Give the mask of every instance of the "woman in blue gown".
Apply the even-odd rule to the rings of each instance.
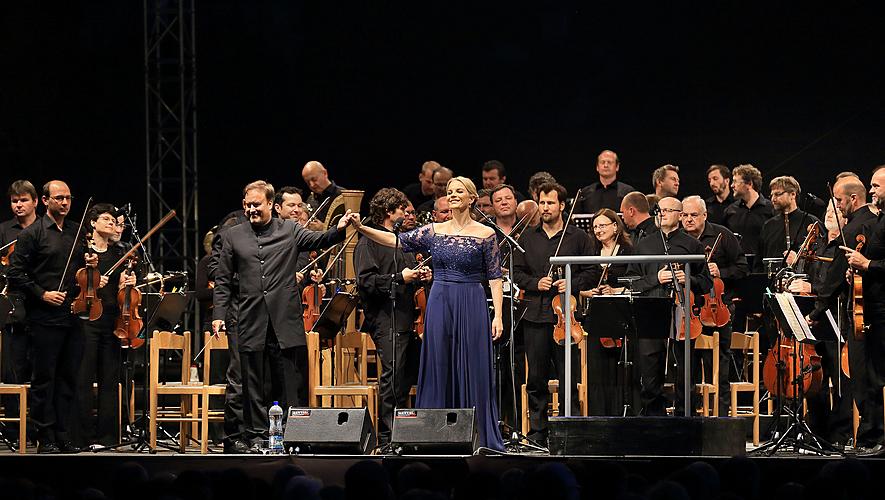
[[[433,283],[427,303],[424,339],[422,345],[417,400],[418,408],[475,408],[481,446],[503,451],[503,444],[498,424],[498,410],[495,404],[495,394],[492,340],[500,337],[503,331],[502,314],[502,276],[499,251],[494,230],[471,219],[470,210],[478,197],[474,183],[465,177],[454,177],[447,184],[447,195],[453,219],[442,223],[433,223],[399,235],[399,243],[406,252],[424,252],[433,256]],[[360,234],[392,248],[397,242],[395,235],[360,225],[352,218]],[[490,323],[483,284],[489,282],[492,293],[494,316]]]

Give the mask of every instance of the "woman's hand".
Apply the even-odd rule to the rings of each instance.
[[[492,340],[498,340],[503,334],[503,322],[501,318],[496,316],[492,321],[491,325],[492,331]]]

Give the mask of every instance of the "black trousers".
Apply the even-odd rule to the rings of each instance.
[[[637,351],[636,343],[631,336],[627,343],[627,366],[621,363],[624,355],[623,348],[616,347],[610,348],[603,347],[599,339],[592,337],[587,338],[588,374],[588,412],[590,416],[623,416],[626,403],[629,407],[627,416],[636,415],[640,409],[637,405],[640,400],[639,395],[639,383],[640,377],[635,355]]]
[[[306,346],[281,349],[273,328],[269,322],[264,349],[259,351],[239,351],[242,377],[243,403],[243,437],[248,443],[267,437],[268,423],[268,410],[273,401],[277,401],[284,409],[290,406],[304,406],[307,402],[308,390],[307,383],[308,371],[307,350]]]
[[[93,322],[80,320],[83,334],[83,353],[78,375],[78,402],[79,426],[78,436],[75,440],[81,447],[95,442],[107,446],[115,444],[118,440],[120,422],[118,418],[118,385],[121,379],[121,348],[119,339],[113,334],[115,317],[106,313],[98,320]],[[97,392],[93,395],[93,383],[97,383]],[[92,415],[95,408],[97,415]]]
[[[853,400],[851,380],[842,373],[839,364],[841,354],[835,341],[818,342],[815,346],[816,351],[821,357],[821,368],[823,376],[821,388],[818,392],[806,396],[808,407],[807,421],[812,432],[831,442],[847,443],[848,438],[852,437],[852,404]]]
[[[420,342],[413,332],[409,331],[397,333],[395,350],[392,336],[389,330],[370,333],[381,361],[381,372],[379,378],[379,417],[378,424],[379,443],[383,444],[389,442],[392,429],[394,407],[406,407],[411,386],[417,382],[417,373],[416,368],[419,361],[418,355]],[[394,353],[395,352],[396,375],[394,378]]]
[[[2,352],[0,380],[5,383],[16,384],[23,384],[31,382],[32,366],[32,338],[28,327],[21,323],[10,323],[2,332],[0,339],[2,343]],[[2,402],[8,416],[17,416],[19,411],[19,402],[18,397],[10,396],[3,396]],[[18,430],[18,423],[8,423],[7,427],[11,430]]]
[[[83,352],[83,335],[77,322],[73,318],[68,325],[47,325],[32,323],[30,327],[33,337],[34,370],[31,391],[31,417],[36,428],[38,441],[47,442],[72,440],[75,420],[77,376]]]
[[[244,429],[243,404],[243,390],[238,335],[235,328],[228,327],[227,333],[229,361],[225,373],[226,384],[224,402],[224,439],[229,441],[241,437]]]
[[[663,390],[665,371],[667,339],[645,339],[641,338],[636,342],[638,349],[638,361],[641,381],[640,386],[641,414],[647,416],[666,416],[666,400]]]
[[[850,368],[855,397],[861,417],[861,422],[858,429],[857,444],[861,446],[870,446],[883,443],[883,408],[882,389],[885,384],[885,323],[873,323],[860,342],[854,341],[849,334],[849,358],[854,357]],[[860,344],[861,348],[857,348],[856,344]]]
[[[561,415],[565,415],[565,389],[564,385],[565,365],[564,347],[557,344],[553,339],[554,324],[550,323],[537,323],[523,320],[523,326],[526,356],[528,362],[527,389],[530,423],[530,434],[546,434],[548,418],[547,411],[550,398],[547,381],[554,377],[560,381],[558,393]],[[571,415],[575,416],[580,415],[580,407],[578,398],[577,385],[580,380],[580,361],[579,348],[572,345],[571,354],[572,375]],[[551,364],[555,375],[551,377]]]

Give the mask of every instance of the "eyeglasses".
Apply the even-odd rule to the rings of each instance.
[[[678,213],[682,211],[680,209],[670,208],[660,208],[660,211],[664,213]]]
[[[772,198],[779,197],[787,193],[783,191],[772,191],[770,194]]]
[[[594,231],[603,229],[609,226],[615,225],[618,223],[614,222],[610,222],[612,223],[605,223],[593,224],[592,228]]]
[[[49,197],[51,199],[56,201],[57,202],[69,201],[73,200],[73,196],[69,195],[58,195]]]
[[[415,210],[406,210],[403,212],[407,215],[415,215]]]

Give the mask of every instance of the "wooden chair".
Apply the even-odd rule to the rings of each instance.
[[[582,415],[587,416],[589,412],[587,382],[587,359],[586,346],[588,341],[593,341],[597,339],[589,338],[585,333],[584,340],[578,347],[580,354],[580,379],[577,384],[577,389],[579,401],[579,407]],[[525,382],[521,386],[521,392],[522,414],[521,418],[522,434],[527,435],[530,430],[530,420],[528,402],[527,388]],[[551,397],[548,409],[548,414],[555,416],[560,415],[558,394],[559,380],[551,379],[547,385]],[[526,363],[526,375],[529,370],[527,360]]]
[[[212,351],[222,350],[227,352],[228,348],[228,338],[224,332],[219,332],[218,335],[213,335],[210,331],[204,332],[203,375],[202,381],[205,388],[205,403],[204,403],[206,415],[201,424],[202,428],[200,433],[204,436],[208,436],[208,423],[211,421],[224,421],[224,410],[212,410],[209,405],[209,400],[211,396],[224,396],[227,388],[226,380],[219,384],[210,384],[211,358]],[[205,455],[208,451],[208,439],[205,438],[201,440],[201,453]]]
[[[761,364],[758,332],[732,332],[731,349],[743,351],[750,360],[750,375],[743,377],[747,380],[730,383],[730,416],[735,417],[753,418],[753,444],[758,446],[760,439],[760,398]],[[752,405],[738,405],[738,393],[752,393]]]
[[[191,432],[190,427],[194,424],[200,424],[204,431],[200,437],[201,452],[206,453],[208,434],[205,430],[208,425],[208,398],[207,387],[201,382],[190,382],[191,344],[191,332],[185,332],[181,335],[166,331],[153,331],[150,342],[149,412],[150,416],[150,449],[156,450],[158,426],[160,422],[178,422],[180,426],[179,445],[180,452],[185,453]],[[164,350],[175,350],[181,352],[180,380],[169,382],[160,382],[159,377],[160,352]],[[180,406],[161,410],[158,404],[159,397],[165,395],[180,396]]]
[[[697,390],[701,395],[702,401],[701,416],[719,416],[719,387],[718,383],[720,358],[719,353],[719,343],[720,335],[718,331],[714,331],[713,335],[701,335],[696,339],[694,349],[699,350],[711,350],[712,354],[712,380],[705,380],[702,370],[702,380],[697,386]],[[711,406],[710,402],[712,398],[712,415],[710,412]]]
[[[19,412],[17,417],[13,417],[6,415],[0,418],[0,422],[17,422],[19,427],[19,441],[18,454],[25,454],[27,446],[26,432],[27,428],[27,393],[29,386],[28,384],[14,384],[0,383],[0,395],[10,395],[18,397],[19,405]]]
[[[323,406],[322,400],[323,396],[340,397],[356,397],[365,398],[367,406],[374,426],[377,430],[376,418],[377,392],[375,385],[354,383],[345,383],[338,385],[321,385],[320,370],[320,357],[321,353],[319,335],[315,332],[307,332],[308,368],[309,400],[310,406]],[[367,349],[368,334],[360,332],[353,332],[355,339],[348,339],[344,346],[358,345],[362,349]],[[361,372],[365,374],[365,366],[361,366]],[[362,350],[363,359],[367,350]],[[336,341],[342,340],[340,334]],[[351,345],[350,340],[357,343]]]

